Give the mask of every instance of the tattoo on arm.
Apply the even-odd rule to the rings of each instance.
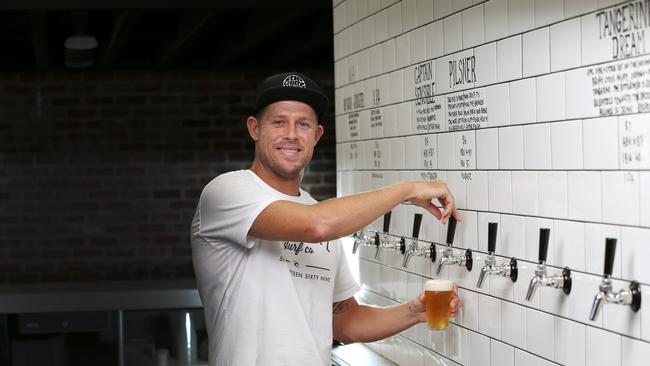
[[[343,301],[337,302],[333,304],[333,314],[339,314],[344,312],[348,310],[348,305],[347,300],[345,300]]]

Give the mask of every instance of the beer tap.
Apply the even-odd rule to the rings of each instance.
[[[389,231],[391,219],[391,210],[388,213],[384,215],[383,228],[384,231],[383,238],[377,236],[377,240],[375,242],[376,249],[374,257],[375,259],[379,258],[380,251],[383,249],[395,250],[399,250],[403,255],[406,246],[404,237],[400,237],[394,240],[390,240],[387,234]]]
[[[572,282],[571,277],[571,270],[566,266],[561,273],[557,273],[552,276],[547,276],[546,263],[550,229],[546,228],[540,228],[538,255],[539,264],[537,266],[535,270],[535,276],[531,279],[525,299],[530,302],[537,288],[538,287],[543,286],[555,288],[561,288],[566,295],[570,295]]]
[[[477,285],[478,289],[482,287],[486,274],[498,275],[511,278],[512,282],[516,282],[518,275],[517,261],[513,256],[508,263],[503,263],[499,265],[496,264],[496,259],[494,255],[496,244],[496,240],[498,224],[492,222],[488,224],[488,251],[489,253],[485,260],[485,264],[480,273]]]
[[[436,253],[435,246],[432,242],[428,247],[419,248],[418,241],[419,233],[421,225],[422,214],[416,213],[414,219],[413,231],[412,240],[409,245],[408,249],[405,251],[402,266],[406,268],[412,256],[423,256],[426,258],[431,258],[431,261],[434,262],[436,258]]]
[[[463,256],[462,252],[454,253],[452,246],[455,234],[457,220],[451,215],[449,218],[446,242],[447,245],[443,252],[442,258],[438,265],[436,272],[436,276],[439,276],[444,265],[452,264],[456,264],[459,266],[464,266],[468,271],[472,271],[473,264],[472,253],[471,249],[467,249]]]
[[[616,304],[629,305],[635,313],[640,309],[641,303],[641,293],[639,283],[635,281],[631,282],[628,289],[622,289],[616,292],[613,291],[610,277],[611,277],[614,261],[617,239],[613,238],[606,238],[604,269],[603,279],[600,285],[598,294],[595,296],[589,316],[589,320],[594,321],[598,315],[603,304],[610,303]]]
[[[379,246],[380,244],[380,235],[378,232],[374,232],[374,234],[366,235],[366,230],[362,229],[353,235],[354,240],[352,253],[355,255],[360,245]],[[385,213],[383,219],[383,231],[384,235],[388,233],[388,229],[390,225],[391,211]]]

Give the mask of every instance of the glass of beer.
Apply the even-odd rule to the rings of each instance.
[[[453,282],[448,280],[437,279],[435,280],[428,280],[425,284],[425,300],[428,329],[435,330],[446,330],[448,327],[448,323],[451,312],[451,308],[450,304],[453,296]]]

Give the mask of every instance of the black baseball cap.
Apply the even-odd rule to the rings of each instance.
[[[261,84],[258,93],[256,101],[254,114],[257,114],[264,107],[275,102],[282,101],[297,101],[305,103],[311,106],[315,111],[319,119],[326,113],[329,101],[318,84],[311,79],[297,72],[287,72],[273,75],[265,79]]]

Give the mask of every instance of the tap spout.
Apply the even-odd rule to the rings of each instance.
[[[541,285],[542,279],[542,278],[538,276],[534,276],[531,280],[525,297],[526,301],[531,301],[537,288]]]
[[[594,321],[598,315],[602,307],[604,300],[605,299],[607,295],[605,292],[601,291],[595,296],[590,313],[589,318],[590,321]]]

